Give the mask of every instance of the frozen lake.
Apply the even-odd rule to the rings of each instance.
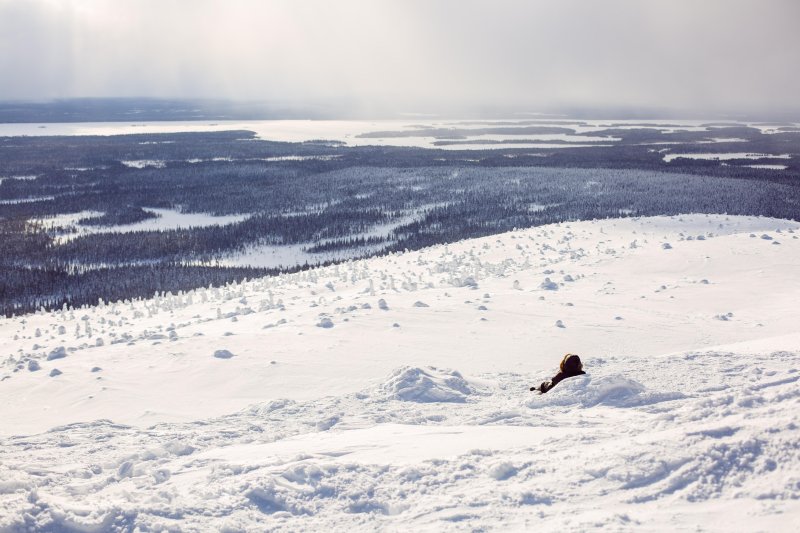
[[[770,154],[760,153],[738,152],[736,153],[677,153],[667,154],[663,156],[664,162],[669,162],[678,158],[721,161],[737,159],[750,159],[754,160],[765,159],[789,159],[793,156],[789,154]]]
[[[569,120],[562,118],[527,119],[506,120],[444,120],[440,119],[400,120],[266,120],[205,122],[201,121],[48,123],[14,123],[0,124],[0,136],[120,135],[245,130],[254,132],[260,139],[272,141],[299,142],[315,140],[328,140],[342,142],[349,146],[383,145],[433,148],[436,140],[446,140],[441,134],[443,130],[453,129],[466,134],[458,137],[458,141],[465,141],[465,145],[450,145],[439,148],[462,149],[476,149],[522,147],[529,148],[549,148],[557,145],[536,144],[518,145],[504,142],[515,140],[545,143],[556,140],[564,142],[567,147],[596,146],[615,142],[619,140],[604,133],[610,129],[651,129],[666,133],[682,131],[709,132],[709,120]],[[526,134],[524,129],[533,127],[566,128],[573,133]],[[757,128],[764,133],[778,133],[777,127],[733,121],[713,124],[741,125]],[[481,129],[501,127],[506,131],[502,134],[481,134]],[[730,142],[735,140],[722,138],[709,141]],[[501,141],[487,145],[481,141]],[[376,132],[386,132],[386,136],[375,135]],[[476,135],[469,135],[468,130],[474,130]]]
[[[215,216],[204,213],[184,213],[171,209],[145,208],[143,209],[158,216],[157,217],[130,224],[106,226],[92,226],[80,225],[79,220],[101,216],[103,213],[95,211],[86,211],[30,220],[46,228],[52,229],[61,228],[75,231],[57,237],[56,242],[63,243],[79,237],[91,234],[108,233],[126,233],[146,231],[163,231],[183,228],[202,227],[231,224],[242,221],[250,216],[249,214],[237,215]]]

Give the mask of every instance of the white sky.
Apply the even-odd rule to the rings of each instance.
[[[360,112],[386,110],[435,110],[438,106],[471,109],[498,106],[532,110],[555,106],[648,107],[702,110],[796,110],[800,105],[800,0],[267,0],[0,0],[0,99],[39,99],[86,96],[206,97],[278,101],[299,104],[334,104]]]

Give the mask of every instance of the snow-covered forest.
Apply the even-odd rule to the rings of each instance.
[[[348,145],[338,138],[297,142],[266,141],[249,131],[92,136],[31,136],[2,138],[0,168],[0,271],[0,311],[9,314],[150,296],[157,292],[174,292],[359,258],[556,222],[628,216],[666,215],[691,212],[799,218],[800,136],[791,125],[768,128],[745,124],[591,124],[580,122],[545,126],[532,121],[503,121],[359,133],[361,142],[430,139],[433,147]],[[435,147],[462,138],[473,145],[469,150],[440,150]],[[544,135],[546,148],[517,148]]]

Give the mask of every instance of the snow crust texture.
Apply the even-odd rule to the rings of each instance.
[[[0,421],[0,532],[245,531],[795,531],[800,530],[800,334],[796,302],[800,299],[798,223],[760,218],[688,215],[554,225],[210,290],[0,320]],[[544,396],[527,391],[552,376],[564,352],[580,353],[587,375],[565,379]]]

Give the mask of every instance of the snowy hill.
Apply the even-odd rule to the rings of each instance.
[[[800,224],[790,221],[749,217],[688,215],[558,224],[192,293],[0,320],[0,445],[0,531],[21,531],[28,527],[57,531],[172,530],[568,530],[632,530],[795,531],[800,527],[800,314]],[[582,355],[588,375],[566,380],[544,396],[527,390],[551,376],[565,351]]]

